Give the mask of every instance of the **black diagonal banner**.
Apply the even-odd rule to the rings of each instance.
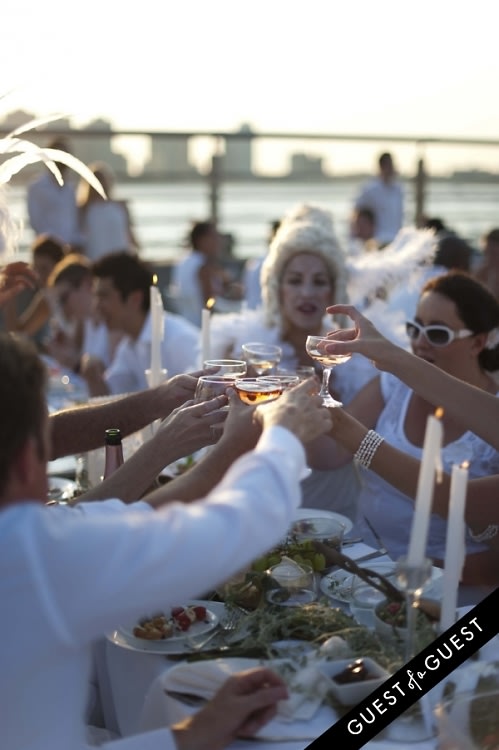
[[[494,591],[392,676],[388,680],[309,745],[305,750],[324,750],[332,748],[346,748],[356,750],[372,739],[436,685],[464,662],[499,632],[499,587]]]

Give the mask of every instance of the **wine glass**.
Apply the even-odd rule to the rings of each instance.
[[[323,336],[308,335],[306,342],[306,350],[309,356],[323,365],[322,385],[319,394],[322,397],[324,406],[333,407],[342,406],[342,402],[338,401],[332,397],[329,391],[329,383],[331,372],[335,365],[348,361],[351,357],[351,353],[345,354],[336,354],[328,353],[325,349],[325,345],[331,342]]]
[[[297,375],[289,374],[277,374],[275,375],[269,375],[265,376],[265,380],[274,382],[282,386],[283,390],[286,390],[293,387],[301,381]]]
[[[245,403],[251,405],[255,405],[278,398],[282,394],[283,386],[281,383],[262,377],[252,378],[247,377],[236,379],[234,386],[240,399]]]
[[[203,362],[203,369],[210,370],[213,375],[229,380],[234,380],[238,377],[242,377],[246,374],[247,364],[245,360],[227,359],[208,359]]]
[[[226,393],[227,389],[231,386],[231,381],[226,378],[216,375],[201,375],[198,379],[194,394],[194,399],[195,403],[207,401],[215,397]]]
[[[252,367],[255,373],[260,376],[271,373],[280,361],[282,354],[282,348],[276,345],[254,342],[242,344],[243,355],[248,365]]]

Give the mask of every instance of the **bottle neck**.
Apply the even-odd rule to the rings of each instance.
[[[105,445],[105,469],[103,478],[106,479],[114,473],[124,462],[122,444],[117,445]]]

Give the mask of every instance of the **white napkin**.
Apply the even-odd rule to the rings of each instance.
[[[209,699],[213,696],[230,675],[240,671],[264,665],[277,671],[287,683],[290,698],[278,703],[278,716],[281,721],[308,720],[313,717],[321,705],[327,688],[318,670],[317,665],[313,662],[295,672],[293,670],[293,662],[288,659],[280,659],[264,662],[255,659],[237,658],[221,659],[179,664],[163,674],[162,684],[164,690],[183,692],[200,696]]]

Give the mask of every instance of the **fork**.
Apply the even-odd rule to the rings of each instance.
[[[243,613],[235,609],[231,609],[224,620],[219,622],[216,628],[203,640],[199,641],[197,639],[188,636],[186,639],[187,643],[192,650],[197,651],[202,649],[216,636],[221,636],[222,638],[236,629],[242,617]]]
[[[358,563],[363,562],[385,555],[389,555],[389,554],[380,536],[369,520],[365,515],[364,520],[366,524],[375,538],[378,545],[378,549],[359,558],[354,562]]]

